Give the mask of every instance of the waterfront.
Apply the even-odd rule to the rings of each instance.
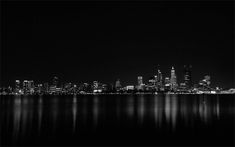
[[[235,102],[234,95],[189,95],[159,94],[157,95],[88,95],[66,96],[47,95],[41,96],[24,95],[14,96],[1,96],[0,100],[1,134],[1,145],[31,145],[29,146],[42,145],[48,146],[53,145],[64,145],[69,146],[90,145],[94,146],[101,145],[125,145],[162,146],[166,145],[171,146],[181,145],[190,146],[234,146]]]

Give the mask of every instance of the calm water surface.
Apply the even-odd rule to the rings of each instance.
[[[78,95],[76,96],[0,96],[0,138],[1,146],[13,145],[16,146],[22,145],[23,146],[49,146],[53,145],[60,146],[92,146],[107,145],[112,146],[117,145],[150,146],[217,146],[235,146],[235,95]]]

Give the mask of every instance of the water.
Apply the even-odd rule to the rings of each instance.
[[[234,146],[235,128],[235,99],[234,95],[79,95],[75,96],[1,96],[0,101],[0,128],[1,135],[0,137],[1,145],[28,146],[49,146],[53,145],[60,146],[115,146],[119,145],[132,146]]]

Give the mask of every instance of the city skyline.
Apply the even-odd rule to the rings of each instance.
[[[59,77],[55,76],[49,81],[44,81],[36,82],[32,79],[25,79],[23,80],[19,79],[15,80],[15,85],[6,87],[0,87],[0,94],[17,94],[15,95],[24,94],[81,94],[85,94],[104,93],[102,94],[115,93],[117,94],[122,93],[128,93],[132,94],[140,92],[143,93],[159,93],[157,92],[163,93],[198,94],[209,93],[213,94],[226,93],[226,92],[230,93],[234,93],[234,88],[230,87],[229,89],[219,86],[213,87],[211,83],[213,83],[210,75],[204,75],[204,78],[197,82],[193,82],[192,71],[192,65],[184,65],[183,80],[179,81],[177,77],[175,68],[172,65],[170,72],[170,76],[166,76],[158,69],[156,74],[150,77],[146,78],[140,75],[136,77],[136,84],[128,83],[128,80],[123,82],[129,84],[123,84],[119,77],[114,83],[105,83],[97,79],[91,82],[82,82],[66,81],[62,81]]]
[[[168,73],[162,73],[160,69],[157,69],[155,73],[148,77],[144,77],[143,75],[138,75],[137,77],[137,81],[133,82],[128,81],[124,81],[119,77],[114,78],[115,80],[109,83],[103,81],[99,79],[97,79],[86,81],[71,81],[67,80],[62,77],[59,78],[60,80],[60,86],[62,86],[67,83],[80,84],[88,83],[92,83],[95,81],[100,82],[105,84],[109,84],[115,86],[117,83],[117,81],[124,83],[122,86],[138,85],[142,85],[138,83],[147,84],[152,81],[150,80],[152,79],[156,80],[156,81],[160,87],[167,83],[167,79],[170,83],[175,83],[172,85],[181,86],[179,85],[186,87],[184,88],[189,88],[197,86],[203,78],[203,77],[208,76],[211,80],[211,75],[206,74],[197,81],[193,81],[192,73],[192,65],[184,65],[180,75],[177,76],[175,68],[172,66]],[[35,82],[35,80],[37,84],[41,84],[46,83],[53,85],[58,85],[58,80],[58,75],[54,75],[50,77],[50,80],[40,80],[33,78],[34,79],[24,78],[16,79],[10,82],[15,84],[11,85],[13,84],[3,86],[1,87],[16,86],[15,83],[17,81],[31,81]],[[217,87],[225,89],[234,88],[232,87],[222,87],[222,86],[212,82],[212,83],[209,84],[213,86],[211,87]],[[53,78],[51,82],[51,77],[55,77]],[[120,86],[121,87],[120,83],[118,83]],[[56,81],[54,78],[55,78],[57,79]]]
[[[1,79],[0,86],[13,85],[15,79],[36,79],[40,81],[47,81],[52,77],[56,75],[63,81],[91,82],[97,79],[106,83],[113,83],[118,78],[129,83],[136,83],[136,77],[140,75],[144,77],[150,77],[160,69],[163,75],[170,76],[169,67],[174,66],[179,79],[177,80],[182,81],[185,77],[181,74],[184,70],[182,66],[186,64],[193,65],[192,73],[193,81],[197,82],[205,75],[212,76],[213,86],[219,86],[227,88],[234,87],[234,60],[233,11],[232,2],[161,2],[157,2],[140,2],[136,3],[118,2],[74,2],[66,3],[62,2],[58,3],[40,2],[35,3],[27,2],[3,2],[2,25],[1,74]]]
[[[83,83],[92,83],[95,81],[108,84],[114,85],[118,84],[115,82],[119,81],[123,82],[125,86],[130,85],[137,85],[146,84],[150,82],[152,78],[161,85],[155,85],[158,86],[162,86],[162,84],[166,84],[165,79],[166,78],[168,78],[170,83],[178,84],[183,83],[188,87],[193,87],[193,86],[198,84],[202,79],[203,77],[198,81],[192,81],[192,65],[183,65],[184,69],[180,76],[178,76],[177,76],[176,71],[177,71],[173,66],[169,69],[169,73],[167,74],[162,74],[161,70],[159,69],[157,69],[155,73],[148,77],[144,77],[143,75],[139,75],[136,77],[137,79],[138,80],[133,83],[132,83],[128,81],[124,81],[119,77],[115,78],[115,80],[114,81],[110,83],[102,82],[102,80],[98,79],[96,79],[92,81],[76,81],[60,80],[64,77],[59,77],[60,81],[59,79],[58,81],[58,75],[54,75],[50,77],[49,76],[50,80],[49,81],[44,79],[45,80],[40,81],[37,79],[31,79],[27,78],[15,79],[14,82],[14,86],[16,81],[26,81],[30,82],[31,81],[35,82],[39,84],[47,83],[53,85],[63,84],[70,83],[76,84]],[[179,78],[178,77],[183,77],[183,79],[179,80]],[[13,85],[7,85],[3,87],[11,86]],[[211,76],[209,75],[203,74],[205,75],[203,76]],[[53,76],[53,79],[50,79],[52,78]]]

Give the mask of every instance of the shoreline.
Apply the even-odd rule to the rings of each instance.
[[[0,94],[0,96],[69,96],[86,95],[217,95],[234,94],[235,96],[235,93],[84,93],[82,94]]]

